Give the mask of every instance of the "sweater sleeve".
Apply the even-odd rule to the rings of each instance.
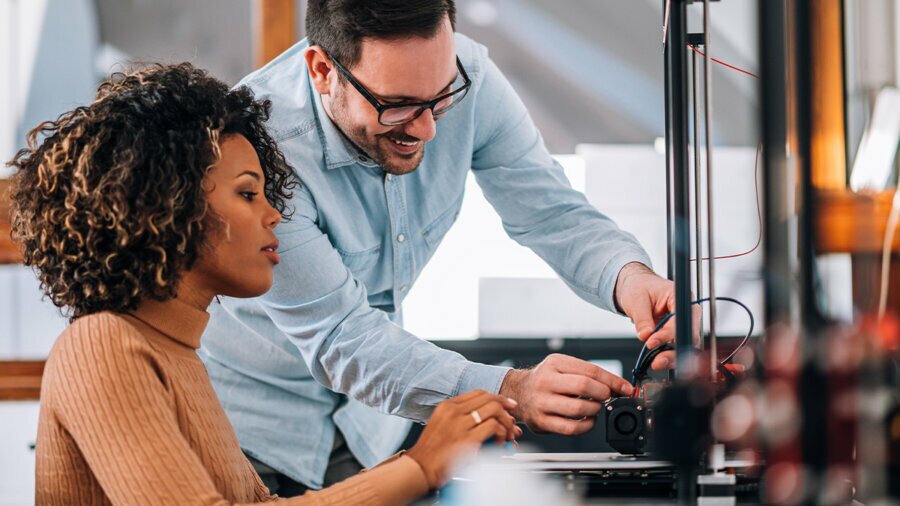
[[[144,505],[173,504],[219,506],[231,504],[224,498],[198,456],[179,430],[175,405],[167,378],[151,347],[135,329],[122,320],[111,315],[98,315],[76,328],[57,346],[50,389],[53,393],[46,407],[53,410],[65,430],[70,434],[98,482],[112,503]],[[382,505],[407,503],[425,492],[421,487],[424,477],[417,464],[408,458],[394,461],[324,490],[278,502],[291,505],[372,504]],[[279,500],[265,493],[256,496],[266,502]]]

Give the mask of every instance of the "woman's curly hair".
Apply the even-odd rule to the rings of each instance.
[[[56,121],[44,122],[27,134],[27,147],[18,152],[9,165],[19,169],[13,176],[12,235],[24,248],[24,262],[36,269],[44,293],[73,318],[105,310],[122,312],[135,308],[144,297],[163,300],[175,297],[180,276],[194,265],[216,223],[209,208],[203,180],[220,157],[219,140],[230,134],[241,134],[249,140],[259,157],[266,181],[263,193],[270,204],[288,219],[287,203],[297,182],[292,170],[263,124],[269,119],[271,102],[255,100],[248,87],[233,89],[188,63],[173,65],[156,65],[131,73],[117,73],[101,84],[94,102],[61,115]]]

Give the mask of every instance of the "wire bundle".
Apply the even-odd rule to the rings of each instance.
[[[640,382],[647,378],[649,369],[654,359],[662,352],[673,350],[674,348],[670,343],[666,343],[649,350],[645,341],[632,372],[632,376],[631,385],[637,387]],[[725,358],[720,363],[720,368],[731,362],[736,355],[749,341],[752,335],[754,329],[755,323],[753,315],[749,308],[743,303],[734,298],[726,297],[716,297],[716,301],[726,301],[739,305],[747,313],[750,322],[748,332],[739,345]],[[652,331],[651,335],[655,334],[676,314],[673,312],[666,315],[656,326]],[[710,297],[693,300],[690,305],[698,305],[710,301]]]

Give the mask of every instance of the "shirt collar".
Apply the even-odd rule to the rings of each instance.
[[[201,336],[206,327],[209,320],[209,314],[177,299],[169,299],[162,302],[150,299],[142,300],[138,307],[130,312],[133,316],[168,337],[193,349],[199,349]]]
[[[359,164],[372,167],[378,165],[349,141],[328,116],[323,104],[321,95],[312,87],[311,79],[308,79],[309,91],[314,108],[318,132],[323,148],[325,160],[325,169],[329,170],[353,164]]]

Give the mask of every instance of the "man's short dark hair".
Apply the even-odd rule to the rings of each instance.
[[[387,40],[414,37],[428,38],[437,33],[446,14],[455,30],[456,7],[453,0],[309,0],[307,9],[305,25],[310,46],[316,45],[320,46],[343,65],[349,68],[355,65],[360,57],[362,40],[368,37]]]

